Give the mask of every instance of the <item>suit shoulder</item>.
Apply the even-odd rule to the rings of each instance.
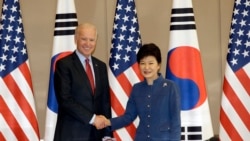
[[[144,85],[147,85],[145,81],[141,81],[136,83],[132,86],[136,87],[140,87]]]
[[[101,65],[105,65],[106,67],[106,63],[99,59],[93,56],[92,55],[92,60],[93,62],[98,64]]]
[[[58,61],[62,61],[62,62],[66,61],[71,60],[74,55],[74,53],[70,53],[72,54],[69,54],[59,59],[58,60]]]
[[[172,80],[168,79],[163,79],[162,83],[164,84],[168,84],[167,85],[172,87],[175,88],[179,88],[178,84]]]
[[[163,82],[174,83],[176,83],[172,80],[168,79],[163,79]]]
[[[62,66],[67,65],[71,64],[72,66],[73,62],[77,61],[78,62],[79,61],[80,63],[80,61],[76,54],[75,53],[71,53],[73,54],[70,54],[61,58],[56,61],[56,65],[61,65],[59,66],[64,65]]]

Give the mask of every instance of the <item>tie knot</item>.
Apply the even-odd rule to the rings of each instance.
[[[88,63],[89,63],[89,59],[85,59],[85,62]]]

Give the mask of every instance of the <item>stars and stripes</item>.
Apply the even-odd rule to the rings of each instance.
[[[219,136],[221,141],[248,140],[250,139],[250,86],[249,88],[250,80],[250,17],[249,19],[250,11],[250,0],[235,0],[234,8],[233,13],[231,25],[230,36],[226,61],[226,68],[224,78],[222,98],[221,102],[220,117],[220,129]]]
[[[27,52],[25,39],[22,20],[21,14],[20,5],[18,0],[4,0],[2,7],[2,13],[0,27],[0,47],[1,45],[0,54],[0,117],[0,140],[26,140],[39,141],[39,132],[35,106],[33,92],[30,69],[29,67],[28,52]]]
[[[111,98],[112,116],[115,117],[123,114],[132,87],[134,83],[141,81],[143,79],[139,71],[136,60],[136,55],[138,51],[141,46],[141,40],[138,21],[136,9],[134,0],[118,0],[117,2],[115,15],[114,19],[112,39],[112,43],[110,52],[109,69],[109,78]],[[134,137],[137,124],[138,124],[138,118],[134,123],[124,128],[115,131],[114,135],[117,141],[122,140],[132,141]]]
[[[192,0],[175,0],[173,2],[173,6],[171,15],[170,34],[169,50],[167,58],[166,78],[170,79],[177,83],[180,88],[181,94],[181,124],[182,128],[181,139],[182,141],[191,140],[206,140],[213,136],[213,132],[212,125],[205,84],[199,47],[195,23],[195,19],[192,6]]]
[[[76,46],[74,42],[74,37],[75,29],[78,24],[77,16],[75,8],[74,0],[58,0],[57,5],[57,10],[55,22],[54,38],[52,55],[51,62],[50,71],[49,86],[47,104],[46,118],[45,129],[45,133],[44,137],[45,141],[52,141],[54,137],[55,128],[57,120],[58,106],[55,94],[54,87],[54,70],[56,61],[61,58],[73,52],[76,48]]]

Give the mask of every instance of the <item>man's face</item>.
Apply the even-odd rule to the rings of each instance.
[[[84,27],[80,29],[79,30],[75,37],[75,42],[77,46],[78,51],[86,57],[88,57],[94,52],[96,45],[97,36],[96,35],[96,30],[94,28],[88,27]]]

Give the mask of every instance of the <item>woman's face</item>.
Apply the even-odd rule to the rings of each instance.
[[[151,83],[156,79],[158,78],[158,72],[160,68],[160,64],[159,64],[154,56],[147,56],[143,58],[142,58],[139,63],[139,66],[141,73],[147,81]]]

